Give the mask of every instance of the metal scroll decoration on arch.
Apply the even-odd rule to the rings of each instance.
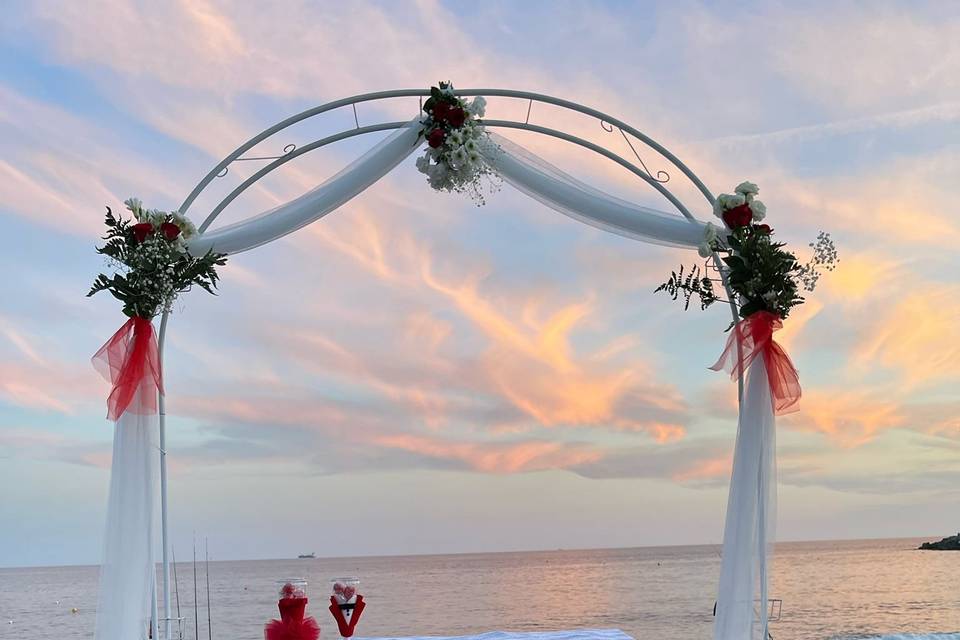
[[[289,154],[294,151],[298,146],[294,143],[289,143],[283,147],[283,151],[280,155],[266,156],[241,157],[234,159],[234,162],[241,161],[255,161],[274,160]],[[226,176],[229,170],[229,166],[224,166],[220,172],[216,174],[216,178],[222,178]]]

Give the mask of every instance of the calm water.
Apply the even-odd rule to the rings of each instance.
[[[368,606],[358,627],[360,636],[452,635],[494,630],[551,630],[577,628],[620,628],[640,640],[696,640],[710,638],[713,592],[719,569],[718,548],[703,546],[496,554],[268,561],[210,562],[213,637],[217,640],[261,640],[263,623],[276,613],[275,579],[300,575],[311,581],[312,611],[323,627],[324,638],[336,638],[335,625],[321,604],[328,595],[328,579],[340,575],[358,575]],[[771,625],[775,640],[811,640],[831,638],[859,638],[908,633],[937,635],[938,640],[960,640],[960,552],[915,552],[919,539],[780,544],[774,559],[774,596],[784,599],[782,620]],[[55,568],[0,569],[0,638],[24,640],[68,640],[92,637],[97,567],[59,567]],[[194,640],[192,566],[178,564],[181,611],[188,619],[184,638]],[[199,636],[207,639],[203,567],[198,579],[201,605]]]

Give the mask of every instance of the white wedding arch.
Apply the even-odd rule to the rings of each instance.
[[[361,125],[358,106],[401,97],[419,101],[418,115],[430,90],[407,89],[358,95],[311,108],[271,126],[230,153],[199,182],[178,208],[186,216],[202,191],[239,161],[258,160],[267,162],[223,198],[206,216],[188,247],[194,252],[238,253],[266,244],[313,222],[357,196],[425,144],[418,119]],[[498,152],[485,154],[485,161],[508,183],[541,202],[569,216],[605,230],[642,241],[693,249],[703,244],[705,225],[692,212],[713,209],[715,197],[695,173],[662,145],[630,125],[610,115],[570,101],[536,93],[503,89],[456,90],[457,97],[484,96],[525,102],[525,120],[481,118],[486,130],[525,130],[581,146],[622,166],[656,190],[672,205],[673,212],[663,212],[619,199],[581,182],[496,133],[490,133]],[[115,429],[105,551],[101,573],[96,639],[113,640],[141,637],[148,616],[156,639],[163,623],[164,637],[171,638],[171,598],[168,530],[165,396],[160,388],[158,416],[121,414]],[[722,561],[713,636],[720,640],[767,639],[767,548],[771,542],[775,497],[775,420],[764,358],[755,358],[738,381],[740,410],[724,534]],[[213,230],[211,225],[230,203],[256,182],[300,156],[339,141],[376,132],[392,133],[340,172],[298,198],[252,218]],[[293,125],[337,109],[351,109],[355,126],[300,146],[288,144],[280,156],[244,156]],[[530,122],[536,104],[544,104],[595,118],[608,133],[620,135],[633,159],[572,134]],[[672,177],[666,170],[650,171],[638,152],[638,147],[653,152],[688,180],[704,198],[700,205],[684,203],[668,185]],[[163,568],[163,613],[158,612],[155,570],[157,496],[160,500],[160,543]],[[169,320],[168,312],[162,314],[158,337],[161,358]],[[732,293],[729,297],[734,321],[740,319]],[[713,259],[722,276],[726,272],[715,253]]]

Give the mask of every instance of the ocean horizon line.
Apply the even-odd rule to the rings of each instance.
[[[722,548],[722,542],[709,543],[655,544],[624,546],[573,547],[551,548],[501,549],[436,552],[390,553],[370,553],[335,555],[329,555],[301,558],[296,554],[280,557],[210,558],[210,563],[241,562],[273,562],[302,560],[307,561],[314,560],[376,559],[447,557],[491,555],[542,554],[563,552],[620,551],[643,549]],[[775,545],[869,542],[935,540],[938,534],[924,535],[866,538],[822,538],[777,540]],[[97,567],[100,563],[78,562],[79,563],[51,564],[0,565],[0,570],[33,569],[43,569]],[[178,560],[177,565],[191,564],[192,560]],[[306,550],[298,553],[313,553]]]

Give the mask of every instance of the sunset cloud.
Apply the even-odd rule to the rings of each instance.
[[[760,183],[776,234],[805,261],[819,229],[833,233],[841,261],[776,334],[801,371],[801,411],[778,421],[784,480],[798,504],[815,504],[836,493],[859,505],[875,489],[933,500],[947,491],[960,436],[956,395],[960,364],[960,231],[954,193],[960,157],[952,144],[960,115],[960,20],[936,7],[659,4],[641,7],[568,4],[463,7],[437,1],[291,4],[284,13],[216,0],[149,5],[109,0],[98,3],[24,3],[10,9],[0,27],[7,64],[0,74],[0,213],[10,233],[0,263],[7,276],[0,284],[0,452],[39,505],[49,482],[90,472],[102,483],[111,448],[102,409],[107,386],[89,366],[89,357],[122,320],[114,300],[82,298],[92,277],[106,266],[93,251],[106,205],[118,210],[131,194],[158,208],[174,208],[219,159],[258,132],[292,114],[352,94],[453,80],[458,87],[511,87],[563,97],[619,116],[674,151],[717,194],[746,179]],[[496,493],[563,479],[565,500],[613,486],[639,497],[722,506],[736,434],[736,383],[707,369],[726,338],[729,310],[688,311],[652,291],[690,252],[633,242],[578,223],[504,186],[480,209],[457,194],[433,194],[409,161],[329,216],[275,243],[230,258],[217,298],[194,291],[176,303],[165,355],[172,476],[209,492],[342,475],[354,482],[409,482],[412,490],[427,491],[440,473],[458,487],[476,477],[499,488],[478,490],[478,503],[499,504]],[[214,228],[258,214],[316,187],[383,138],[372,133],[307,154],[258,183],[224,211]],[[663,197],[610,161],[563,141],[508,130],[505,134],[580,179],[642,204],[669,209]],[[525,100],[490,99],[490,114],[562,129],[636,160],[623,137],[592,118]],[[251,155],[270,155],[355,126],[352,109],[338,109],[265,140]],[[669,187],[700,217],[710,218],[708,200],[657,152],[638,144],[636,154],[651,171],[669,170]],[[196,222],[262,163],[237,162],[189,210]],[[419,104],[412,99],[358,107],[360,124],[412,117]],[[435,51],[459,51],[455,66]],[[835,60],[846,60],[850,73],[837,74]]]

